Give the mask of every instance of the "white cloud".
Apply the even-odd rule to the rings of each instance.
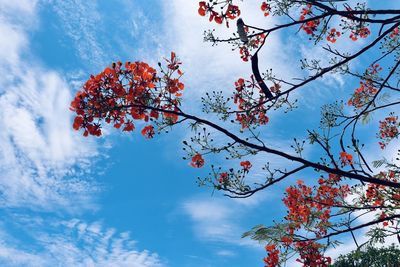
[[[238,226],[228,219],[234,214],[234,209],[227,206],[222,200],[214,199],[198,199],[185,202],[183,205],[184,211],[190,216],[194,223],[194,229],[199,238],[214,241],[224,241],[228,242],[233,239],[238,239],[238,237],[234,234],[239,235]]]
[[[1,124],[0,139],[0,166],[1,172],[0,176],[1,206],[18,206],[28,204],[32,207],[37,206],[51,208],[59,205],[68,206],[67,196],[71,194],[76,195],[79,203],[80,193],[83,200],[87,200],[88,193],[97,188],[87,180],[78,179],[77,165],[85,166],[89,164],[87,158],[97,155],[94,144],[83,139],[71,129],[71,113],[68,108],[71,97],[70,91],[66,83],[59,74],[42,68],[29,57],[27,36],[26,29],[8,21],[3,21],[0,25],[0,32],[11,38],[0,40],[0,71],[5,74],[0,77],[0,120]],[[66,174],[74,178],[67,179]]]
[[[246,212],[248,212],[248,206],[241,203],[215,197],[212,198],[206,197],[195,198],[185,201],[182,206],[183,212],[189,216],[193,223],[193,230],[196,236],[201,240],[244,246],[252,247],[257,249],[261,246],[256,242],[249,239],[242,239],[241,237],[242,233],[246,231],[241,224],[243,218],[246,218]]]
[[[144,250],[138,250],[129,233],[119,233],[116,229],[104,227],[100,222],[87,223],[78,219],[64,220],[55,215],[85,210],[93,207],[93,193],[99,190],[98,185],[88,178],[93,170],[92,161],[94,156],[99,156],[96,143],[73,131],[71,126],[72,114],[68,109],[72,96],[69,86],[59,73],[44,68],[30,53],[28,33],[33,28],[29,22],[36,22],[37,5],[35,1],[0,1],[0,35],[9,37],[0,39],[0,73],[5,74],[0,77],[0,206],[5,215],[4,220],[0,225],[0,266],[115,266],[144,267],[161,265],[157,255]],[[7,12],[12,11],[25,16],[23,20],[12,19]],[[20,210],[22,214],[10,214],[11,210]],[[48,212],[52,219],[42,212]]]
[[[61,23],[61,27],[65,33],[73,42],[79,57],[85,62],[89,62],[93,65],[103,67],[104,64],[109,64],[109,62],[105,62],[106,58],[106,55],[98,36],[98,32],[102,30],[101,23],[102,18],[98,11],[97,1],[50,1],[48,8],[52,7],[60,19]]]
[[[95,147],[92,143],[84,141],[79,135],[71,130],[71,119],[68,110],[70,95],[69,90],[65,83],[57,74],[38,69],[29,69],[21,68],[22,73],[15,75],[19,82],[15,84],[10,84],[7,91],[0,97],[0,120],[2,127],[0,138],[0,152],[2,174],[0,176],[0,182],[2,194],[1,206],[15,206],[26,205],[53,208],[59,205],[68,205],[71,195],[84,196],[92,191],[91,186],[95,186],[88,180],[81,180],[75,167],[89,165],[88,158],[97,155]]]
[[[34,15],[38,1],[36,0],[22,0],[14,1],[0,0],[0,21],[7,20],[16,23],[20,24],[33,26],[35,18]]]
[[[34,240],[35,245],[35,249],[31,249],[25,245],[18,244],[10,235],[0,232],[2,242],[0,242],[0,262],[2,266],[76,266],[135,267],[151,267],[162,266],[157,254],[151,253],[145,250],[139,251],[136,246],[136,242],[132,240],[128,232],[118,233],[114,228],[104,228],[100,222],[87,223],[77,219],[73,219],[66,221],[50,221],[39,219],[35,221],[34,218],[25,218],[25,223],[15,226],[20,228],[19,230]],[[24,222],[23,217],[20,221]]]
[[[230,250],[229,250],[221,249],[223,250],[219,250],[215,253],[219,256],[224,257],[232,257],[236,256],[236,253]]]
[[[141,60],[146,61],[154,65],[165,55],[159,52],[163,44],[160,40],[160,22],[156,22],[141,9],[141,5],[134,1],[124,0],[115,5],[115,9],[111,9],[104,3],[100,1],[61,1],[47,0],[47,4],[45,7],[53,10],[57,20],[61,22],[57,26],[64,34],[62,41],[68,44],[72,43],[74,52],[85,65],[89,69],[97,71],[114,61],[121,60],[127,60],[134,61]]]

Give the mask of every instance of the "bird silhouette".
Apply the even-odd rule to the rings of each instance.
[[[245,43],[246,45],[249,40],[246,32],[244,27],[245,27],[244,21],[240,18],[237,21],[237,32],[239,35],[240,40],[244,43]]]

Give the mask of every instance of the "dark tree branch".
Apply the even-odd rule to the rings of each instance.
[[[253,74],[258,84],[261,88],[267,99],[271,99],[273,96],[269,89],[264,82],[260,74],[258,64],[258,52],[256,52],[251,58]]]
[[[187,114],[186,113],[158,108],[149,106],[141,105],[129,105],[125,106],[120,106],[119,109],[122,109],[134,107],[142,108],[162,112],[178,115],[208,126],[222,133],[236,142],[246,147],[263,152],[276,155],[295,162],[301,163],[307,167],[311,167],[317,170],[322,171],[357,180],[364,182],[397,188],[400,188],[400,183],[384,180],[378,178],[370,177],[351,172],[333,168],[317,163],[309,161],[300,157],[294,156],[281,151],[264,146],[257,145],[240,138],[226,129],[214,123],[196,116]]]

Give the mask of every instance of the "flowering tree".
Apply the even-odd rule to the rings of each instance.
[[[287,187],[282,203],[287,207],[287,215],[270,226],[257,226],[243,235],[266,243],[265,266],[279,266],[292,256],[305,266],[329,266],[332,259],[324,254],[327,249],[338,244],[334,237],[345,234],[351,235],[357,247],[361,247],[353,231],[369,227],[367,243],[382,242],[386,237],[399,235],[400,169],[396,153],[388,160],[379,155],[365,155],[362,137],[357,133],[360,125],[369,123],[376,133],[377,141],[368,143],[384,152],[399,135],[400,122],[395,111],[399,104],[400,10],[369,8],[364,2],[352,6],[344,0],[271,0],[259,3],[259,8],[267,20],[274,15],[280,23],[276,26],[269,28],[245,24],[245,18],[241,19],[240,1],[228,0],[199,1],[198,14],[209,19],[211,23],[232,27],[232,22],[236,21],[237,33],[226,40],[216,36],[212,30],[205,32],[205,40],[213,44],[226,43],[232,45],[244,62],[251,62],[252,75],[248,78],[239,77],[233,82],[232,95],[226,96],[221,92],[208,93],[202,98],[203,112],[215,114],[219,123],[186,113],[181,107],[183,89],[181,63],[173,51],[164,64],[159,63],[158,70],[143,62],[116,62],[97,75],[92,75],[77,94],[71,104],[71,110],[77,113],[72,128],[83,131],[83,136],[101,136],[104,123],[127,132],[133,131],[140,120],[145,123],[140,132],[146,138],[150,138],[174,125],[186,122],[192,126],[193,137],[183,145],[193,168],[207,167],[207,154],[220,154],[233,162],[230,169],[210,165],[210,176],[199,179],[199,183],[224,192],[229,197],[245,198],[290,178],[311,170],[315,175],[307,182],[300,180]],[[359,84],[345,84],[350,96],[322,106],[320,128],[307,131],[309,139],[302,141],[294,139],[293,151],[277,149],[264,143],[263,129],[273,117],[274,112],[284,109],[288,117],[296,107],[293,93],[332,73],[359,80]],[[278,31],[287,31],[301,38],[305,35],[314,47],[323,47],[328,64],[317,60],[302,60],[299,68],[308,70],[308,75],[303,77],[278,77],[271,71],[260,73],[258,54],[268,43],[268,37]],[[255,170],[253,159],[268,154],[287,160],[287,168],[272,168],[268,162],[262,169],[265,174],[265,180],[255,182],[251,175]],[[362,41],[359,50],[353,53],[338,50],[333,46],[347,37],[354,42]],[[318,160],[305,157],[302,153],[306,142],[318,148],[320,154]],[[368,61],[361,72],[350,63],[368,52]],[[380,117],[379,126],[370,123],[373,113]],[[226,142],[215,141],[212,136],[218,134],[224,134]],[[367,222],[359,223],[359,218],[368,218]]]

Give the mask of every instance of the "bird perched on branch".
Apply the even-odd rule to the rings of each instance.
[[[249,40],[247,34],[245,30],[245,25],[242,19],[240,17],[237,21],[237,32],[241,41],[246,44]]]
[[[251,58],[253,75],[264,94],[265,94],[266,98],[270,99],[274,97],[273,96],[271,92],[264,82],[259,71],[258,62],[258,51],[256,51],[256,52]],[[237,30],[240,39],[245,45],[248,44],[249,40],[248,36],[245,30],[245,26],[244,22],[240,17],[237,21]]]

